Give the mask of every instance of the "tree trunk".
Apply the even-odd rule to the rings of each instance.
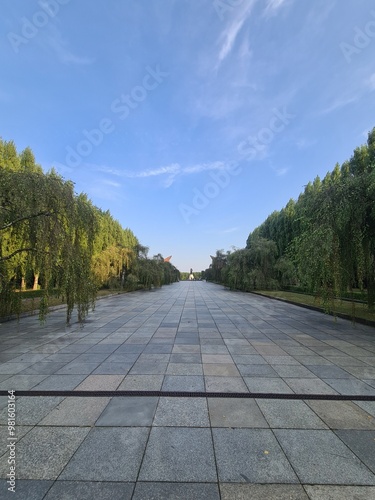
[[[22,276],[21,279],[21,290],[26,290],[26,285],[25,276]]]
[[[37,290],[38,288],[38,284],[39,274],[35,273],[37,274],[34,274],[34,279],[33,290]]]

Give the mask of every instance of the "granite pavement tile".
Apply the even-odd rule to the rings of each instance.
[[[143,391],[148,390],[153,391],[157,391],[161,390],[162,384],[164,379],[164,375],[137,375],[127,374],[117,389],[119,390]]]
[[[43,377],[43,381],[33,387],[33,390],[41,390],[45,391],[54,390],[72,390],[76,388],[88,375],[51,375],[47,377]]]
[[[222,483],[220,485],[221,500],[261,500],[265,499],[270,500],[309,500],[309,498],[301,485],[277,484],[244,484]]]
[[[371,395],[375,396],[375,388],[357,379],[339,379],[325,378],[324,382],[330,386],[336,391],[340,394],[347,395]]]
[[[117,482],[101,481],[103,482],[91,481],[65,481],[57,480],[43,500],[111,500],[131,500],[134,488],[134,483]]]
[[[136,427],[151,426],[158,402],[158,397],[113,397],[104,410],[96,422],[96,426],[108,426],[113,427],[132,426]]]
[[[202,364],[194,363],[169,363],[168,365],[166,374],[169,375],[203,375],[203,369]]]
[[[65,398],[61,397],[42,396],[34,397],[21,396],[16,398],[16,425],[33,426],[37,424],[57,406]],[[0,414],[0,423],[7,422],[7,408],[4,408]]]
[[[220,482],[275,483],[299,483],[298,479],[271,430],[265,429],[226,429],[212,428],[219,480]]]
[[[202,392],[205,390],[204,381],[204,377],[197,375],[165,375],[162,387],[162,391],[179,391],[198,392]]]
[[[268,428],[268,424],[254,399],[240,398],[207,398],[211,427],[252,428]]]
[[[305,485],[304,489],[309,496],[310,500],[375,500],[375,487],[369,486],[342,486],[320,485]]]
[[[220,500],[219,489],[217,484],[202,483],[160,482],[137,482],[132,500],[164,500],[168,499],[173,500],[196,500],[200,499],[211,500]]]
[[[235,377],[213,376],[205,376],[204,378],[205,380],[206,392],[224,392],[231,393],[235,392],[242,393],[247,393],[250,391],[241,377]]]
[[[139,469],[149,433],[149,428],[145,427],[128,427],[114,428],[93,428],[65,468],[59,477],[59,480],[98,481],[114,481],[135,482]]]
[[[44,426],[62,426],[74,427],[93,426],[100,415],[109,402],[111,398],[101,397],[67,397],[52,410],[44,419],[39,422],[39,425]]]
[[[375,476],[332,431],[326,430],[299,430],[277,429],[274,432],[285,453],[297,474],[301,483],[316,484],[335,484],[358,485],[375,485]]]
[[[49,480],[25,480],[17,479],[16,482],[15,493],[8,491],[9,485],[5,479],[0,481],[0,498],[3,500],[43,500],[46,494],[53,484],[53,481]]]
[[[16,449],[17,457],[17,479],[55,479],[58,477],[89,431],[89,428],[67,427],[34,427],[22,438],[17,443]],[[9,465],[1,460],[0,465],[0,477],[5,478],[9,470]]]
[[[205,364],[204,362],[203,367],[204,375],[209,376],[217,376],[236,377],[240,377],[241,375],[238,369],[234,363],[221,363],[217,364],[209,363]],[[259,365],[262,366],[264,365]]]
[[[211,433],[210,429],[206,428],[162,427],[152,427],[144,458],[139,476],[139,481],[193,482],[216,482],[217,478]]]
[[[244,377],[244,380],[250,392],[255,393],[282,393],[289,394],[293,393],[292,389],[280,378],[251,377]],[[288,381],[291,379],[287,379]]]
[[[344,429],[367,430],[375,430],[375,415],[372,415],[358,406],[359,401],[355,404],[349,401],[307,401],[308,406],[332,429]]]
[[[24,375],[18,374],[8,378],[0,383],[0,390],[14,390],[18,391],[23,390],[29,390],[35,387],[47,377],[47,375]]]
[[[257,403],[265,418],[271,428],[281,428],[286,429],[290,428],[299,429],[327,429],[327,426],[304,401],[296,400],[257,399]]]
[[[112,391],[117,389],[120,384],[124,379],[124,375],[88,375],[74,390],[87,391]]]
[[[322,380],[318,378],[285,378],[285,381],[292,390],[297,394],[337,394],[337,392],[329,385]]]
[[[335,433],[358,457],[374,474],[375,472],[375,430],[336,430]]]

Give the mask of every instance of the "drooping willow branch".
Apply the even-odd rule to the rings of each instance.
[[[21,217],[20,217],[0,227],[0,231],[6,230],[20,222],[27,220],[33,219],[42,216],[51,216],[56,214],[56,212],[44,211],[29,215]]]

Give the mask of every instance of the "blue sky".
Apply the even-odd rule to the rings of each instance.
[[[150,247],[150,254],[173,255],[172,261],[181,271],[206,269],[216,249],[244,248],[248,234],[274,210],[281,209],[291,197],[296,199],[307,183],[350,157],[354,148],[366,141],[367,133],[375,124],[375,6],[373,0],[97,0],[2,0],[0,59],[3,74],[0,83],[0,135],[6,140],[14,140],[19,150],[29,145],[46,171],[53,166],[66,178],[75,182],[77,192],[85,191],[96,205],[109,210],[123,226],[131,228],[142,243]]]

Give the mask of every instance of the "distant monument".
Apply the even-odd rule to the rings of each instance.
[[[191,281],[195,280],[195,279],[192,268],[191,267],[189,276],[188,280]]]
[[[173,255],[169,256],[165,258],[164,257],[164,262],[170,262],[170,261],[172,257],[172,256]]]

